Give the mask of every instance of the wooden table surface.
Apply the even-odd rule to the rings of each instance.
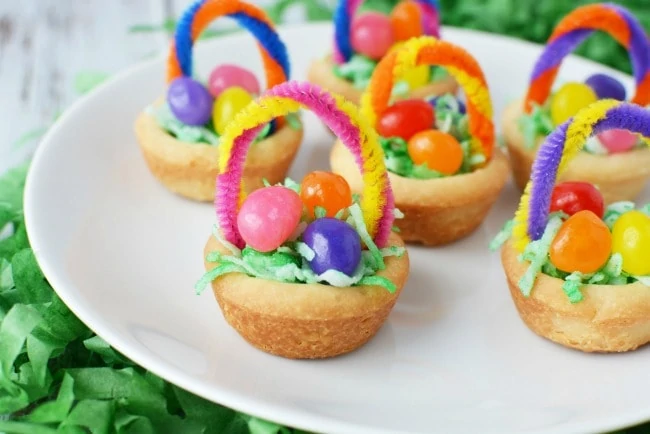
[[[18,142],[27,132],[36,134],[49,126],[57,115],[78,97],[75,87],[75,78],[82,72],[114,73],[147,57],[159,54],[167,48],[168,36],[163,32],[130,32],[129,28],[139,25],[160,25],[170,18],[177,17],[192,0],[22,0],[18,1],[2,0],[0,4],[0,173],[30,156],[39,140],[28,141],[19,146]],[[301,20],[303,13],[292,10],[287,19],[291,21]],[[264,7],[273,0],[251,0]],[[231,26],[229,19],[217,22],[217,26]]]

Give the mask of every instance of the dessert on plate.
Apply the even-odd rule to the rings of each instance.
[[[178,194],[197,201],[211,201],[214,197],[217,163],[220,153],[220,137],[237,112],[260,94],[260,85],[257,78],[251,71],[233,64],[217,65],[206,82],[200,81],[193,68],[193,46],[203,31],[211,22],[221,17],[231,17],[256,38],[264,69],[267,88],[288,80],[290,73],[290,64],[286,49],[275,30],[273,24],[262,9],[252,4],[237,0],[199,0],[189,6],[180,19],[169,51],[166,96],[154,102],[138,116],[135,125],[135,132],[146,162],[151,172],[166,188]],[[248,156],[243,174],[246,190],[251,191],[262,186],[262,178],[274,183],[283,180],[302,140],[302,127],[298,118],[277,118],[260,131]]]
[[[273,88],[242,110],[228,126],[222,137],[215,205],[217,222],[204,250],[206,273],[197,284],[198,290],[210,284],[226,320],[245,340],[263,351],[288,358],[326,358],[353,351],[373,337],[387,318],[409,275],[409,260],[400,237],[391,231],[395,212],[391,187],[381,156],[381,150],[376,133],[360,115],[355,105],[312,84],[289,81]],[[345,179],[330,172],[311,172],[300,184],[289,179],[275,185],[270,184],[247,195],[242,188],[243,164],[256,136],[273,119],[296,111],[302,107],[312,110],[344,143],[353,154],[365,184],[360,196],[353,195]]]
[[[333,52],[325,57],[316,60],[312,63],[308,72],[308,80],[328,90],[342,95],[349,100],[358,104],[362,95],[379,60],[392,49],[410,38],[425,35],[440,37],[439,4],[437,0],[407,0],[399,1],[388,15],[375,11],[365,10],[364,2],[360,0],[339,0],[334,13],[334,31]],[[421,65],[406,72],[395,85],[393,90],[396,97],[401,98],[411,96],[416,98],[445,93],[454,93],[457,89],[457,84],[453,78],[445,69],[439,66]]]
[[[510,174],[506,157],[495,145],[495,138],[491,100],[484,75],[476,60],[465,50],[449,42],[430,37],[409,39],[401,48],[390,53],[379,63],[362,98],[361,111],[364,118],[377,128],[397,207],[405,216],[396,223],[403,239],[408,242],[417,242],[427,245],[438,245],[452,242],[468,235],[480,225],[498,196]],[[438,65],[446,68],[458,82],[466,97],[466,103],[461,102],[451,93],[428,99],[411,99],[395,101],[391,96],[391,88],[406,70],[425,65]],[[362,180],[355,169],[354,156],[337,140],[330,155],[330,163],[333,171],[343,176],[357,193],[363,187]]]
[[[491,247],[496,250],[502,243],[501,256],[511,295],[522,320],[537,334],[565,346],[588,352],[621,352],[635,349],[650,342],[650,203],[640,207],[627,200],[606,205],[602,195],[593,184],[577,181],[556,183],[581,151],[591,136],[618,129],[622,129],[646,137],[650,137],[650,112],[640,106],[613,100],[601,100],[580,111],[570,120],[562,124],[551,133],[540,147],[532,169],[532,174],[514,218],[495,239]]]
[[[628,97],[625,86],[612,75],[599,73],[585,78],[584,82],[566,82],[552,89],[563,58],[576,48],[595,31],[606,32],[628,50],[634,74],[635,90],[629,97],[631,102],[644,106],[650,104],[650,44],[643,28],[630,12],[620,6],[612,4],[594,4],[577,8],[558,23],[533,69],[528,90],[524,98],[513,102],[505,109],[502,121],[505,142],[508,146],[515,182],[522,190],[528,181],[537,150],[548,134],[582,108],[600,99],[612,98],[623,101]],[[562,180],[586,181],[597,185],[608,203],[624,200],[633,200],[643,188],[650,176],[650,150],[643,144],[640,136],[618,128],[593,136],[562,176]]]

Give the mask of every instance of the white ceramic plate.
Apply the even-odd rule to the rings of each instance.
[[[558,433],[604,431],[650,419],[649,348],[625,355],[587,355],[552,344],[531,333],[519,319],[508,294],[498,255],[488,252],[487,243],[515,210],[519,195],[509,185],[485,223],[474,235],[453,245],[439,249],[411,248],[412,268],[410,280],[386,325],[368,345],[346,356],[324,361],[292,361],[268,355],[249,346],[226,324],[210,291],[196,297],[191,287],[203,273],[202,250],[215,218],[211,205],[193,203],[170,194],[150,176],[134,138],[132,124],[138,113],[163,92],[164,59],[157,59],[128,70],[82,100],[65,113],[43,141],[33,161],[27,184],[25,208],[30,239],[43,271],[61,297],[82,320],[124,354],[164,378],[213,401],[284,424],[321,432]],[[445,37],[467,48],[478,58],[488,78],[498,115],[510,98],[521,96],[540,47],[517,40],[448,28]],[[294,77],[303,79],[309,60],[328,51],[332,31],[327,24],[286,27],[281,32],[292,56]],[[199,44],[196,67],[206,76],[213,66],[236,58],[243,66],[261,70],[251,37],[243,34]],[[331,137],[314,117],[308,114],[304,144],[291,174],[298,179],[310,169],[326,168]],[[562,79],[582,79],[604,67],[578,59],[568,59],[562,68]]]

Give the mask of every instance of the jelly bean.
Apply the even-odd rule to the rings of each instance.
[[[604,222],[595,214],[588,210],[582,210],[573,215],[563,223],[552,243],[549,251],[551,263],[560,270],[567,272],[593,273],[602,267],[609,259],[612,248],[612,235]]]
[[[431,74],[430,67],[427,65],[421,65],[409,69],[402,75],[401,80],[405,81],[409,85],[409,89],[416,89],[424,86],[429,83]]]
[[[556,92],[551,101],[550,112],[553,122],[558,125],[566,121],[577,113],[581,109],[598,100],[595,92],[591,88],[585,84],[579,83],[566,83]]]
[[[466,112],[466,107],[465,105],[460,99],[456,98],[456,102],[458,107],[458,113],[463,114],[467,113]],[[438,96],[430,99],[429,98],[429,102],[435,110],[439,106],[437,105],[441,104],[439,95]],[[452,108],[448,103],[444,103],[444,104],[441,108],[443,107],[448,110],[452,109]]]
[[[227,88],[237,86],[245,90],[249,93],[255,95],[260,95],[260,85],[256,76],[250,71],[236,65],[225,64],[217,67],[210,74],[208,82],[208,87],[211,94],[216,98]]]
[[[393,33],[389,18],[385,15],[375,12],[370,12],[361,15],[354,19],[351,31],[351,43],[354,50],[374,60],[379,60],[385,55],[394,43]]]
[[[621,254],[623,261],[622,267],[624,271],[633,275],[650,275],[650,217],[639,211],[634,210],[627,212],[620,216],[613,226],[612,230],[613,244],[613,252]]]
[[[352,198],[350,186],[344,178],[339,175],[330,172],[318,171],[314,171],[305,176],[301,185],[301,198],[310,216],[314,218],[314,209],[318,206],[325,209],[327,217],[333,217],[337,214],[339,210],[346,208],[352,204]]]
[[[599,99],[609,98],[624,101],[626,98],[626,91],[623,84],[615,78],[605,74],[594,74],[587,79],[585,83],[587,85],[594,91]]]
[[[550,210],[551,212],[562,211],[570,216],[580,211],[587,210],[591,211],[599,217],[602,218],[604,214],[604,200],[602,195],[598,189],[592,184],[584,182],[564,182],[555,186],[552,193]]]
[[[179,77],[172,81],[169,86],[167,93],[167,102],[171,111],[177,119],[187,125],[200,126],[207,124],[209,121],[213,103],[213,98],[204,86],[200,83],[188,77]]]
[[[328,217],[315,220],[307,226],[302,236],[303,242],[309,246],[315,254],[313,259],[309,263],[313,271],[319,275],[328,270],[336,270],[351,276],[356,270],[360,262],[362,249],[360,237],[354,228],[344,221]]]
[[[236,114],[240,111],[253,100],[253,98],[250,93],[240,87],[236,86],[224,90],[214,104],[212,116],[214,126],[217,133],[221,135],[225,130],[228,124],[232,121]]]
[[[381,116],[377,125],[377,130],[380,135],[384,137],[400,137],[407,141],[417,132],[430,129],[434,126],[435,117],[435,113],[432,107],[426,101],[420,100],[405,100],[396,102],[385,111]]]
[[[628,151],[635,147],[639,141],[637,135],[627,130],[619,129],[611,129],[597,135],[597,137],[601,144],[611,153],[619,153]]]
[[[391,13],[390,20],[394,36],[396,41],[403,41],[422,35],[422,27],[420,13],[420,8],[416,2],[411,0],[407,0],[401,2],[396,5]]]
[[[436,130],[427,130],[415,134],[408,142],[408,152],[414,164],[418,165],[425,164],[428,168],[442,173],[446,175],[451,175],[455,173],[460,169],[464,158],[462,147],[456,138],[449,134]]]
[[[269,252],[278,248],[292,235],[299,223],[302,213],[302,203],[298,194],[293,190],[280,186],[273,186],[260,189],[253,192],[246,198],[239,211],[237,218],[237,224],[240,235],[249,246],[261,252]]]

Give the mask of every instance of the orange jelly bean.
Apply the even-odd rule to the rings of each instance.
[[[301,186],[301,198],[310,216],[315,217],[314,211],[317,206],[325,209],[327,217],[333,217],[342,209],[349,207],[352,203],[352,198],[350,186],[344,178],[339,175],[330,172],[320,171],[315,171],[306,175],[303,180]]]
[[[403,41],[422,35],[422,29],[419,6],[415,1],[407,0],[397,4],[393,10],[390,17],[393,34],[396,41]]]
[[[429,169],[438,171],[446,175],[451,175],[457,172],[461,167],[463,160],[463,151],[461,145],[452,135],[436,130],[427,130],[415,134],[408,142],[408,152],[415,165],[426,164]]]
[[[550,259],[552,264],[559,269],[566,272],[594,273],[609,260],[612,248],[612,236],[608,227],[596,214],[588,210],[582,210],[573,215],[563,223],[550,247]]]

